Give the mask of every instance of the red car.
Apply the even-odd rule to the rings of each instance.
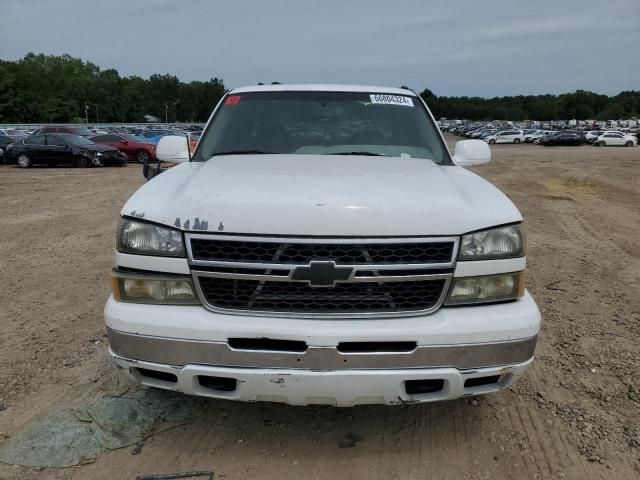
[[[146,142],[139,137],[133,135],[123,134],[107,134],[103,135],[99,135],[89,138],[95,143],[112,146],[116,148],[127,155],[128,159],[137,161],[141,163],[148,163],[149,161],[156,160],[156,144]]]
[[[198,142],[202,133],[202,131],[198,131],[194,132],[191,132],[187,134],[189,145],[190,152],[192,153],[194,152]]]
[[[68,133],[88,138],[95,134],[91,131],[84,127],[64,126],[46,126],[37,130],[34,134],[40,135],[44,134],[57,133]]]

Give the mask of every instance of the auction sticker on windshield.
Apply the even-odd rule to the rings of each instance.
[[[383,104],[400,105],[412,107],[414,106],[411,98],[403,96],[398,95],[378,94],[370,94],[371,103],[378,104]]]

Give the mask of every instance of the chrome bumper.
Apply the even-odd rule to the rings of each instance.
[[[341,352],[335,347],[323,347],[309,346],[305,352],[289,352],[233,349],[225,342],[200,341],[147,336],[122,332],[107,328],[111,351],[119,358],[176,366],[197,365],[283,369],[332,370],[367,369],[444,368],[473,369],[525,363],[533,357],[537,336],[505,342],[475,344],[419,346],[408,352],[389,352],[347,353]]]

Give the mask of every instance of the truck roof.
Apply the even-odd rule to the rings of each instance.
[[[275,84],[273,85],[258,85],[235,88],[229,92],[233,94],[252,92],[279,91],[324,91],[339,92],[371,92],[387,94],[400,95],[416,96],[415,92],[407,89],[394,87],[367,86],[359,85],[323,84]]]

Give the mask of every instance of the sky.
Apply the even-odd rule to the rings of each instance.
[[[612,95],[624,90],[640,89],[640,0],[446,0],[188,0],[0,0],[0,59],[17,60],[27,53],[68,54],[88,60],[104,69],[115,68],[123,75],[174,74],[184,81],[222,78],[227,88],[273,81],[285,83],[341,83],[409,87],[419,91],[429,87],[436,95],[487,97],[524,94],[562,93],[582,89]]]

